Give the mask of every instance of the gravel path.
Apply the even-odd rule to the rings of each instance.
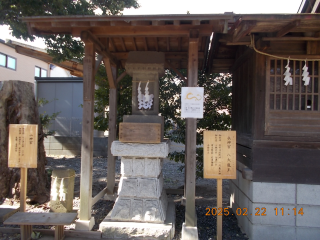
[[[216,204],[216,181],[212,179],[198,179],[196,182],[196,200],[197,222],[199,238],[201,240],[215,239],[216,231],[216,216],[206,216],[207,208],[213,208]],[[80,171],[81,161],[80,157],[48,156],[48,163],[45,169],[50,170],[57,168],[71,168],[76,171],[75,182],[74,207],[79,207],[80,179]],[[168,188],[175,189],[179,188],[183,189],[184,183],[184,172],[180,170],[182,164],[171,161],[165,159],[163,165],[164,188]],[[107,162],[106,158],[95,157],[93,161],[93,196],[100,192],[106,185],[106,176]],[[232,216],[232,210],[230,210],[231,214],[223,217],[223,239],[230,240],[246,240],[246,236],[242,233],[237,225],[237,221],[234,215]],[[93,230],[97,231],[100,223],[112,208],[114,203],[111,201],[100,200],[92,207],[92,214],[95,218],[95,223]],[[185,207],[180,204],[181,195],[169,195],[176,203],[176,219],[175,240],[181,239],[181,229],[184,219]],[[34,212],[49,212],[49,202],[39,205],[27,205],[27,211]],[[228,207],[229,203],[228,186],[228,180],[223,180],[223,207]],[[0,233],[0,239],[20,239],[20,235],[16,234],[6,234]],[[120,160],[116,160],[116,183],[120,178]],[[18,203],[11,199],[6,199],[2,204],[12,204],[17,205]],[[74,229],[75,225],[66,226],[66,229]],[[51,228],[49,227],[37,226],[34,228]],[[5,226],[0,224],[0,228]],[[17,226],[9,226],[12,227],[19,227]]]

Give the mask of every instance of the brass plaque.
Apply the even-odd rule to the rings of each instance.
[[[236,131],[204,131],[204,144],[203,148],[204,152],[204,178],[227,179],[236,179]]]
[[[37,168],[37,161],[38,139],[38,125],[32,124],[9,124],[9,138],[8,161],[8,167],[19,168]]]

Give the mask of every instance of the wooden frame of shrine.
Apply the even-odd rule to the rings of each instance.
[[[237,168],[243,179],[254,182],[309,184],[320,185],[319,177],[320,163],[316,158],[320,144],[320,127],[319,123],[320,111],[319,63],[320,57],[320,14],[247,14],[239,15],[225,12],[226,14],[184,15],[120,16],[73,16],[27,17],[22,20],[27,23],[29,33],[38,35],[55,34],[70,34],[74,37],[80,37],[85,44],[85,57],[83,63],[83,121],[81,163],[80,220],[88,223],[86,229],[90,231],[91,206],[106,194],[113,195],[115,186],[115,160],[109,148],[116,137],[116,104],[117,88],[126,72],[117,77],[117,68],[124,68],[129,51],[151,51],[164,52],[166,67],[174,71],[192,87],[197,86],[198,69],[211,73],[233,73],[233,129],[237,131]],[[110,98],[107,187],[92,199],[93,116],[95,73],[102,60],[105,65],[110,87]],[[196,135],[196,119],[187,118],[186,169],[185,195],[186,199],[186,226],[196,227],[195,200]],[[292,75],[295,82],[291,87],[283,87],[283,71],[289,56],[295,66]],[[311,87],[301,87],[302,60],[309,60],[312,68],[310,72],[313,81]],[[178,69],[187,69],[187,77],[181,74]],[[297,152],[305,161],[301,166],[301,158],[296,157]],[[312,107],[307,112],[307,105]]]

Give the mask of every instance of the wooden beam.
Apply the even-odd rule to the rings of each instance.
[[[107,174],[107,194],[112,195],[114,194],[115,180],[115,156],[113,156],[111,152],[111,147],[112,143],[116,140],[117,120],[117,90],[115,87],[113,88],[110,87],[109,92],[109,122],[108,126],[109,126],[108,148]],[[115,78],[116,80],[117,78],[117,67],[111,66],[109,64],[111,72],[109,70],[107,71],[108,77],[108,79],[112,78],[114,83]],[[112,76],[109,75],[111,74]]]
[[[251,41],[250,36],[246,36],[242,37],[240,41],[236,42],[235,41],[234,43],[231,35],[220,35],[219,38],[219,42],[224,43],[227,45],[250,45],[251,43]]]
[[[292,22],[291,22],[277,32],[276,37],[281,37],[285,35],[295,28],[300,25],[300,20],[296,20]]]
[[[192,23],[192,25],[200,25],[200,20],[193,20]]]
[[[188,53],[186,52],[165,52],[165,58],[168,59],[174,59],[179,60],[184,59],[188,59]],[[113,53],[113,54],[117,59],[122,60],[126,60],[128,57],[128,52],[116,52],[118,53]],[[200,59],[204,59],[204,53],[202,52],[198,52],[198,58]]]
[[[238,41],[243,37],[250,33],[252,29],[256,26],[256,21],[242,21],[239,25],[237,29],[235,31],[233,35],[233,42],[237,42]]]
[[[155,26],[165,25],[165,21],[152,20],[152,25]]]
[[[38,51],[28,48],[17,45],[15,47],[16,52],[23,55],[32,57],[46,62],[53,63],[53,64],[69,71],[70,71],[71,74],[75,76],[82,77],[83,75],[83,65],[74,61],[70,61],[68,60],[58,63],[54,62],[52,57],[49,55],[47,53]]]
[[[120,39],[120,41],[123,51],[126,52],[127,51],[126,48],[123,37],[118,38]]]
[[[263,36],[262,41],[320,41],[320,38],[318,37],[283,37],[279,38],[275,37],[264,37]]]
[[[131,38],[134,51],[137,51],[137,46],[136,45],[135,38],[133,37]]]
[[[175,72],[181,79],[181,80],[186,81],[187,81],[187,78],[184,76],[183,75],[180,71],[175,68],[169,61],[167,61],[165,62],[168,67],[169,68]]]
[[[189,25],[180,25],[178,29],[177,26],[171,25],[167,25],[159,26],[155,27],[150,25],[151,26],[133,26],[113,27],[109,26],[101,27],[97,27],[92,29],[92,34],[98,37],[143,37],[141,36],[150,37],[176,37],[174,36],[188,37],[191,26]],[[209,36],[212,32],[212,25],[207,25],[201,24],[203,25],[196,25],[191,27],[196,28],[200,31],[199,32],[200,36]],[[73,36],[77,37],[81,33],[81,29],[74,28],[72,32]],[[44,34],[46,32],[40,32]]]
[[[143,37],[143,43],[145,51],[149,51],[148,50],[147,40],[146,37]]]
[[[125,70],[116,80],[116,84],[118,85],[121,80],[127,75],[127,73]]]
[[[197,123],[195,118],[187,118],[186,121],[187,126],[186,133],[186,145],[185,149],[186,155],[186,168],[185,173],[186,179],[185,188],[186,204],[185,217],[185,221],[186,227],[196,227],[195,197],[195,190],[196,168],[196,143]],[[198,52],[199,36],[196,31],[190,31],[189,46],[188,71],[188,87],[197,87],[198,71]]]
[[[242,41],[240,42],[227,42],[226,45],[229,46],[248,46],[252,43],[248,41]]]
[[[229,30],[228,31],[228,35],[232,35],[231,36],[233,35],[235,31],[238,27],[242,21],[242,18],[241,17],[234,23],[233,24]]]
[[[81,34],[81,40],[85,42],[86,43],[90,42],[95,44],[96,50],[102,55],[106,58],[109,58],[111,62],[117,65],[118,63],[118,61],[101,42],[96,36],[89,31],[82,31]]]
[[[84,66],[83,83],[83,108],[82,131],[81,160],[81,168],[80,191],[80,212],[79,216],[80,220],[87,221],[91,219],[92,183],[93,152],[93,140],[94,106],[94,101],[95,79],[94,73],[95,61],[95,47],[93,43],[88,40],[85,44],[85,56],[83,62]]]
[[[117,52],[117,50],[114,43],[114,39],[110,37],[109,39],[109,43],[111,47],[113,52]]]
[[[157,53],[159,50],[158,39],[159,38],[155,37],[155,46]]]
[[[116,82],[114,76],[112,72],[112,68],[111,66],[110,59],[108,58],[104,58],[103,61],[106,69],[109,85],[110,89],[112,88],[116,88]]]
[[[104,196],[107,192],[107,187],[105,188],[101,191],[95,196],[92,198],[92,206]]]

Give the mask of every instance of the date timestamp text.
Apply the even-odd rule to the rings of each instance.
[[[248,209],[246,208],[237,208],[235,214],[232,213],[230,208],[206,208],[206,216],[224,216],[232,215],[243,216],[253,215],[256,216],[267,216],[267,209],[264,207],[261,208],[257,207],[254,213],[248,213]],[[277,216],[282,216],[289,215],[293,214],[294,216],[299,215],[303,216],[304,212],[303,213],[303,208],[298,209],[294,208],[286,210],[286,209],[282,207],[283,208],[274,208],[274,214]]]

